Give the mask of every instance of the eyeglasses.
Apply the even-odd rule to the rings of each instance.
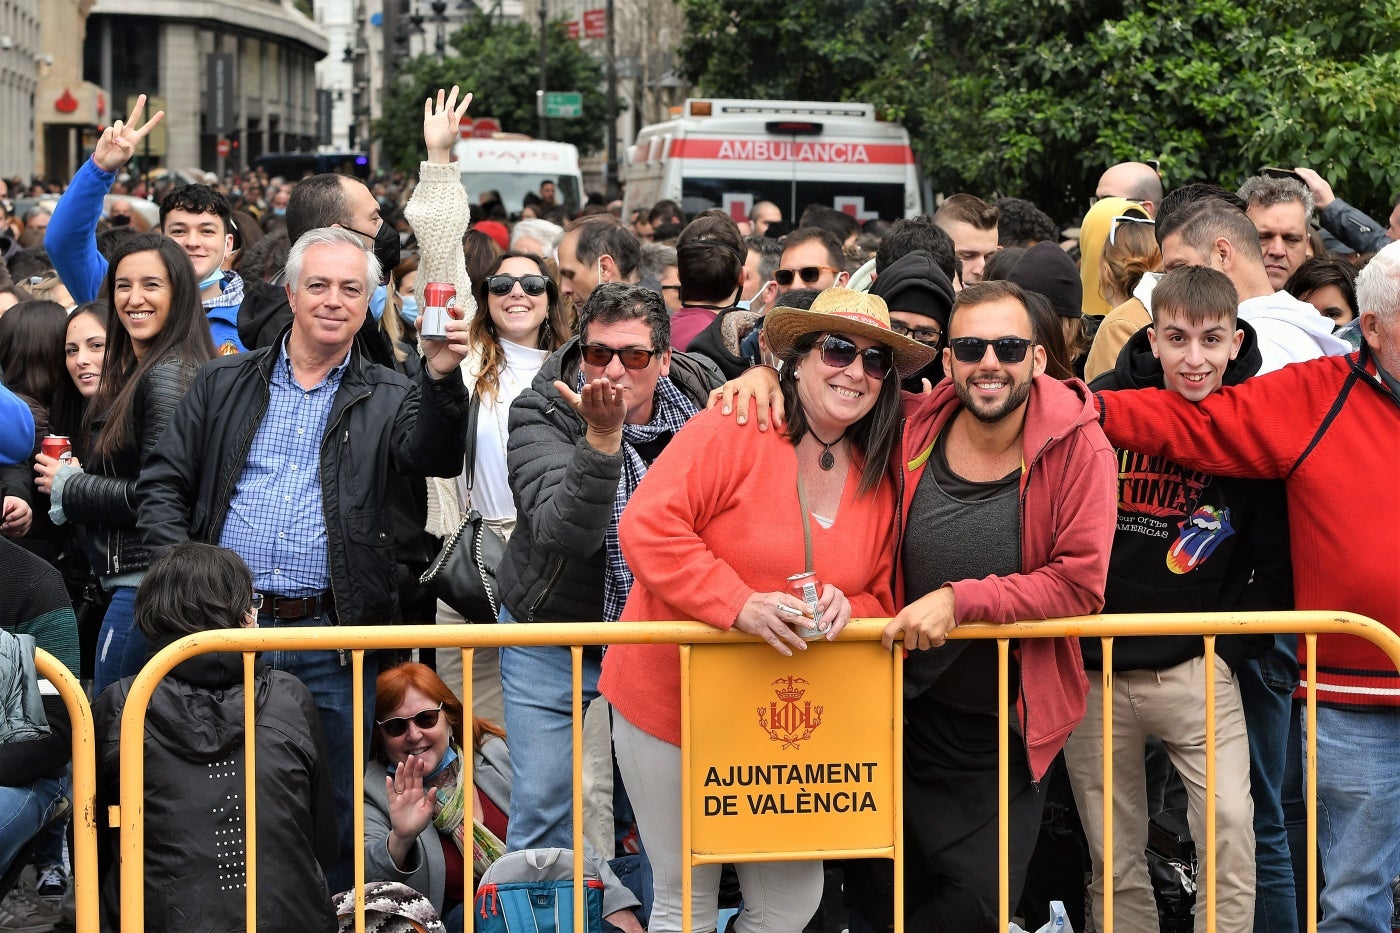
[[[679,284],[669,285],[664,284],[659,287],[664,291],[671,290],[675,290],[679,291],[681,287]]]
[[[799,276],[805,284],[811,285],[818,281],[824,271],[835,273],[842,271],[833,267],[821,265],[803,267],[796,269],[778,269],[773,273],[774,280],[781,286],[785,288],[793,284],[795,276]]]
[[[254,592],[251,597],[251,609],[256,612],[261,610],[264,602],[264,597],[262,593]]]
[[[865,374],[881,381],[888,375],[893,365],[892,354],[888,348],[873,346],[861,350],[853,341],[835,334],[826,336],[820,345],[821,360],[825,365],[840,369],[844,369],[850,366],[859,355]]]
[[[1155,221],[1149,218],[1130,214],[1115,215],[1112,219],[1108,240],[1108,245],[1116,245],[1116,232],[1122,224],[1129,223],[1133,223],[1151,225],[1155,225]]]
[[[1122,197],[1117,195],[1108,195],[1100,196],[1096,194],[1089,197],[1089,203],[1091,207],[1103,200],[1110,197]],[[1138,198],[1123,197],[1123,199],[1134,203],[1140,204],[1144,203],[1146,199]]]
[[[891,330],[895,333],[912,339],[918,342],[931,346],[936,346],[941,339],[942,331],[938,329],[925,327],[911,328],[899,321],[892,318],[890,324]]]
[[[590,366],[604,368],[608,366],[614,356],[618,357],[627,370],[641,370],[647,368],[657,351],[633,347],[625,348],[614,348],[603,345],[584,344],[580,346],[583,361]]]
[[[443,706],[441,701],[437,707],[423,710],[411,717],[396,717],[376,722],[387,737],[394,738],[402,737],[406,732],[410,721],[421,731],[431,729],[437,725]]]
[[[529,274],[521,276],[515,276],[507,274],[497,274],[486,277],[486,286],[490,293],[497,296],[509,295],[518,281],[526,295],[537,296],[545,293],[547,288],[547,280],[544,275],[536,274]]]
[[[1003,363],[1020,363],[1025,359],[1028,349],[1034,344],[1031,339],[1016,337],[1004,337],[991,340],[973,337],[951,338],[949,345],[956,360],[963,363],[978,363],[984,358],[988,346],[992,347],[997,359]]]

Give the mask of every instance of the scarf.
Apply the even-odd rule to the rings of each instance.
[[[647,470],[647,466],[636,450],[636,445],[645,445],[664,435],[677,433],[698,411],[697,406],[666,377],[661,377],[656,384],[651,421],[644,425],[624,424],[622,441],[623,475],[618,487],[605,537],[606,561],[604,596],[604,621],[618,621],[635,578],[621,550],[618,534],[618,525],[624,509]],[[582,391],[584,377],[580,370],[574,391]]]
[[[425,778],[424,784],[433,791],[433,825],[440,832],[453,840],[459,852],[465,854],[465,815],[466,789],[463,785],[460,748],[452,743],[444,761],[434,773]],[[479,878],[482,873],[507,850],[505,844],[477,819],[472,821],[473,844],[472,862],[475,876]]]

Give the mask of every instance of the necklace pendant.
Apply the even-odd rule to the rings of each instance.
[[[831,471],[835,465],[835,458],[829,447],[824,447],[823,453],[819,457],[819,467],[824,471]]]

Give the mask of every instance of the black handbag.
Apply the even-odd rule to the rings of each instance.
[[[467,424],[467,451],[463,462],[468,496],[468,511],[455,531],[445,539],[440,551],[418,581],[455,610],[469,623],[493,623],[497,621],[499,608],[497,571],[505,551],[504,541],[487,526],[482,516],[469,502],[474,481],[476,433],[481,399],[474,395],[470,405]]]

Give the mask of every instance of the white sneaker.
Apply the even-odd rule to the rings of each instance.
[[[67,889],[68,883],[67,875],[62,866],[57,864],[39,866],[36,871],[35,892],[38,897],[50,901],[61,901]]]
[[[0,931],[7,933],[48,933],[54,929],[61,917],[61,904],[40,899],[26,883],[15,887],[0,905]]]

